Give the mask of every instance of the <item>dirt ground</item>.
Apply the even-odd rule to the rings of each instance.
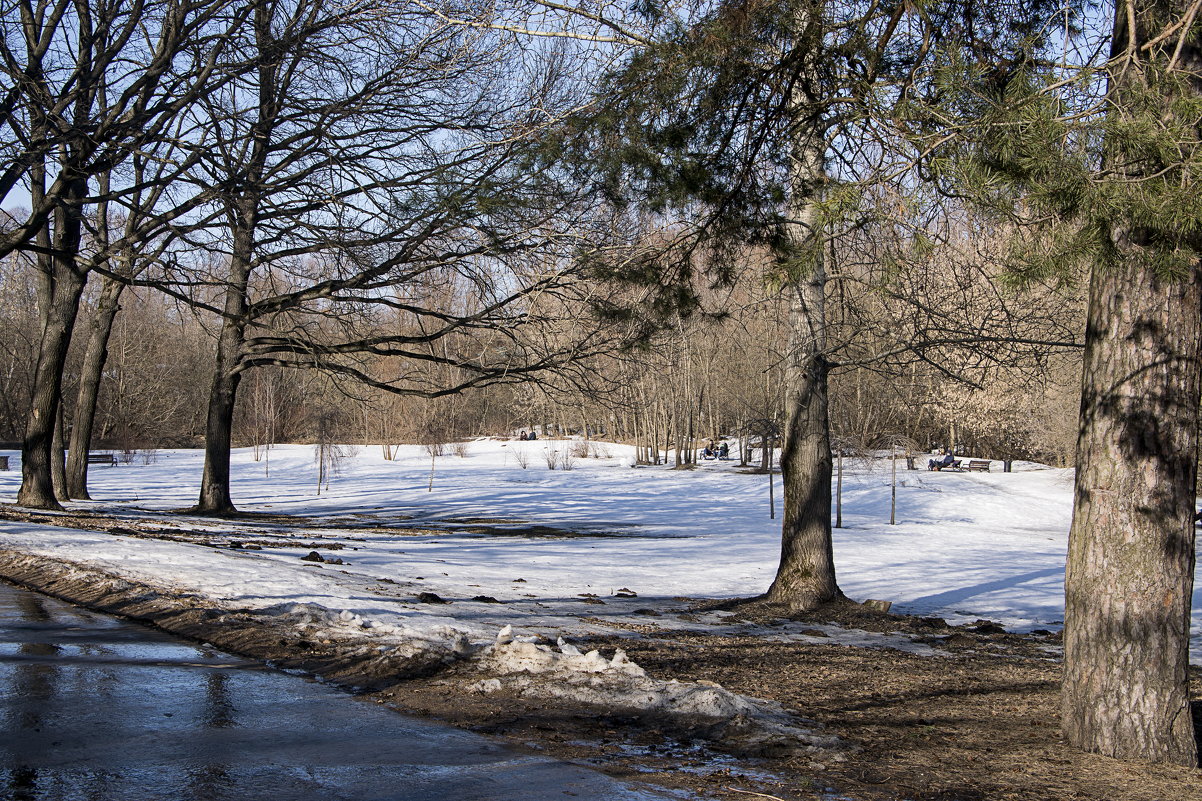
[[[686,789],[717,799],[817,799],[839,801],[1202,801],[1202,771],[1117,761],[1075,752],[1060,741],[1058,717],[1059,635],[1054,633],[1008,634],[982,620],[975,626],[949,628],[939,619],[889,615],[850,604],[817,612],[809,622],[881,631],[905,631],[930,641],[948,656],[921,656],[895,650],[777,641],[769,637],[779,612],[756,603],[682,604],[682,613],[721,607],[762,626],[763,636],[724,636],[661,628],[658,620],[632,616],[630,623],[613,624],[614,636],[574,641],[581,649],[598,648],[608,658],[619,646],[654,678],[713,681],[734,692],[775,701],[842,738],[849,746],[845,751],[779,756],[722,754],[705,740],[621,713],[502,693],[484,695],[464,690],[482,677],[475,669],[437,664],[385,665],[355,643],[316,644],[254,613],[204,607],[197,598],[112,577],[86,575],[77,567],[5,551],[0,554],[0,577],[89,607],[130,617],[240,654],[303,670],[360,690],[379,703],[506,739],[525,748],[595,767],[611,775]],[[191,540],[202,533],[157,530],[125,520],[110,522],[116,534]],[[1196,721],[1202,731],[1202,671],[1194,668],[1191,677]],[[94,517],[66,523],[103,530]]]
[[[570,710],[520,698],[466,697],[443,676],[404,683],[376,695],[391,705],[534,746],[554,756],[590,763],[612,774],[696,790],[721,798],[827,799],[937,801],[1086,801],[1194,801],[1202,798],[1202,771],[1129,763],[1074,752],[1060,741],[1057,709],[1059,664],[1052,651],[1059,637],[977,633],[969,629],[945,629],[919,620],[876,616],[880,626],[929,628],[944,636],[952,630],[952,656],[929,657],[888,650],[775,642],[755,637],[725,637],[676,632],[671,638],[593,640],[581,643],[607,654],[619,646],[654,677],[714,681],[735,692],[775,700],[851,743],[854,750],[841,757],[738,758],[712,754],[700,743],[684,741],[632,719],[608,716],[595,710]],[[1192,685],[1196,694],[1202,683],[1202,671],[1194,671]]]

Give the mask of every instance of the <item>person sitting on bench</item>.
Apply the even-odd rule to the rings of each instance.
[[[928,470],[939,471],[945,468],[951,467],[955,464],[955,460],[951,450],[949,448],[940,460],[929,460],[928,465]]]
[[[717,450],[717,458],[720,460],[725,460],[729,458],[729,445],[724,440],[719,446]]]
[[[703,459],[712,460],[717,456],[717,452],[713,447],[712,442],[708,441],[707,442],[702,452]]]

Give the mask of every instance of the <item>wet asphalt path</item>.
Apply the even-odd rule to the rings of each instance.
[[[401,716],[327,686],[273,670],[133,624],[0,583],[0,799],[19,801],[233,801],[538,801],[575,798],[591,801],[652,801],[676,796],[624,786],[600,774],[552,760],[517,754],[490,740],[466,732]]]

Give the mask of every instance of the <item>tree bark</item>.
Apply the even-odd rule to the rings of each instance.
[[[835,576],[831,527],[831,491],[832,465],[828,417],[828,367],[824,352],[823,319],[825,276],[820,264],[813,271],[809,279],[791,288],[791,334],[786,372],[788,416],[781,457],[784,491],[781,562],[767,597],[769,601],[785,604],[797,612],[811,609],[840,596]]]
[[[209,514],[231,514],[237,512],[230,493],[230,472],[232,425],[237,391],[241,376],[237,370],[243,333],[242,326],[226,321],[219,341],[210,393],[206,426],[205,459],[200,496],[194,511]]]
[[[1202,285],[1196,265],[1188,279],[1169,283],[1133,261],[1113,269],[1095,269],[1091,285],[1073,516],[1066,573],[1065,662],[1062,695],[1062,726],[1066,739],[1079,748],[1113,757],[1198,765],[1198,756],[1188,694],[1189,621],[1195,557],[1194,513],[1199,404],[1202,398]]]
[[[55,495],[60,501],[68,500],[65,462],[66,440],[64,429],[64,418],[65,412],[63,400],[64,393],[60,392],[60,398],[54,416],[54,421],[51,450],[51,474]]]
[[[801,127],[793,154],[793,214],[787,233],[792,243],[789,261],[781,265],[781,271],[793,278],[787,286],[790,306],[790,330],[786,364],[786,425],[781,460],[784,488],[781,562],[766,599],[784,604],[796,611],[805,611],[841,597],[835,577],[831,523],[831,492],[832,464],[829,425],[828,374],[825,303],[826,280],[820,216],[817,203],[824,177],[822,133],[814,120]],[[798,106],[806,106],[804,96]]]
[[[80,299],[87,277],[76,263],[82,232],[79,205],[86,191],[82,181],[76,181],[54,216],[54,253],[48,261],[49,278],[47,291],[42,297],[45,308],[41,316],[43,324],[29,413],[22,449],[22,482],[17,499],[19,505],[35,508],[54,510],[62,509],[56,496],[52,473],[54,431],[61,399],[62,376]]]
[[[66,276],[56,283],[55,295],[40,342],[29,414],[22,446],[22,481],[17,500],[19,505],[41,509],[62,510],[55,494],[51,470],[54,427],[61,398],[62,368],[66,358],[79,299],[85,281],[75,276]]]
[[[241,377],[239,366],[245,337],[250,246],[253,235],[248,229],[235,232],[234,260],[224,306],[224,316],[217,347],[206,422],[205,459],[200,496],[194,512],[220,515],[237,513],[230,491],[230,470],[232,427],[237,391]]]
[[[1189,623],[1195,563],[1194,513],[1198,448],[1199,405],[1202,400],[1202,267],[1195,256],[1183,275],[1168,277],[1155,261],[1157,235],[1121,218],[1111,222],[1109,233],[1115,258],[1094,264],[1090,287],[1073,517],[1066,570],[1065,656],[1062,692],[1062,729],[1067,741],[1081,749],[1119,758],[1198,766],[1198,748],[1188,693]],[[1111,114],[1137,116],[1154,100],[1165,110],[1152,112],[1151,125],[1162,124],[1180,112],[1173,93],[1201,94],[1202,51],[1196,32],[1156,44],[1164,27],[1185,17],[1185,3],[1154,0],[1115,10],[1111,62],[1123,65],[1110,76]],[[1107,141],[1107,164],[1120,179],[1142,187],[1153,174],[1179,172],[1188,180],[1188,166],[1151,161],[1142,143],[1134,159],[1127,144],[1117,137]],[[1179,235],[1166,220],[1162,237]],[[1183,72],[1166,76],[1175,62]],[[1197,241],[1186,244],[1197,253]]]
[[[103,370],[108,357],[108,346],[114,320],[119,309],[119,301],[125,287],[123,283],[110,279],[105,279],[90,328],[90,335],[81,366],[78,392],[73,417],[66,467],[66,494],[68,498],[91,499],[87,487],[88,467],[87,455],[90,449]]]

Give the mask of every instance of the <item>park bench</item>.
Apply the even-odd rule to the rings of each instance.
[[[87,456],[87,462],[89,465],[96,464],[104,464],[110,466],[116,466],[117,462],[115,454],[111,453],[93,452],[89,452]]]
[[[970,460],[966,469],[969,471],[980,471],[989,472],[990,468],[991,462],[987,460]]]

